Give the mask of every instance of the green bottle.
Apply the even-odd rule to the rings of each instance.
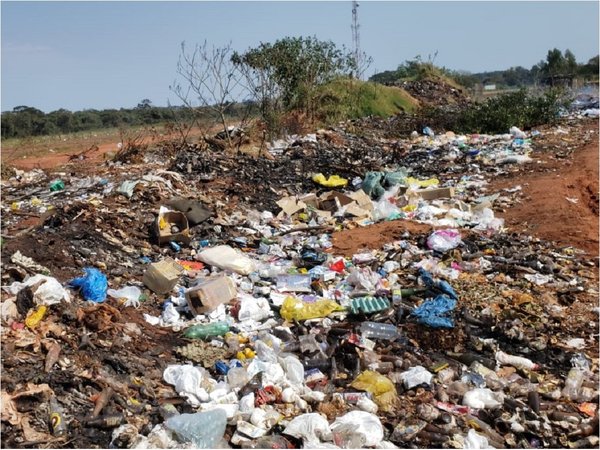
[[[214,322],[216,323],[205,324],[201,324],[195,325],[185,330],[184,335],[185,337],[195,339],[206,339],[213,336],[222,336],[226,334],[229,330],[229,325],[225,322]]]

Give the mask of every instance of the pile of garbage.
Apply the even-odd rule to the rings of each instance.
[[[191,146],[181,150],[164,171],[164,161],[100,167],[95,174],[26,172],[2,182],[2,428],[6,446],[145,448],[507,448],[598,447],[598,279],[596,262],[579,251],[508,231],[494,210],[511,207],[520,189],[486,192],[489,179],[533,163],[535,143],[544,134],[512,128],[501,136],[438,134],[427,127],[400,141],[355,134],[342,128],[272,144],[272,158],[233,157],[222,152],[199,154]]]
[[[464,90],[450,85],[441,79],[422,79],[424,80],[404,81],[395,84],[408,92],[413,97],[419,100],[420,104],[426,106],[435,106],[442,107],[451,105],[456,106],[465,106],[472,102]]]

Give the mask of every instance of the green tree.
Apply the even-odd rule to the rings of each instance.
[[[572,50],[567,49],[564,53],[564,68],[565,74],[570,75],[574,75],[577,71],[577,64],[575,56],[571,51]]]
[[[352,55],[344,49],[340,49],[331,41],[322,41],[314,37],[287,37],[272,43],[261,43],[258,47],[249,49],[244,54],[234,53],[232,60],[236,65],[248,68],[244,73],[249,73],[254,78],[262,78],[271,88],[279,93],[284,107],[288,110],[299,109],[308,114],[309,118],[314,118],[316,104],[317,88],[340,75],[348,75],[355,65]]]

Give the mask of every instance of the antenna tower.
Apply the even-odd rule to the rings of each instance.
[[[362,75],[360,45],[360,40],[358,18],[358,8],[359,6],[358,1],[354,0],[352,2],[352,23],[351,27],[352,31],[352,38],[354,54],[354,60],[356,73],[355,75],[357,79],[361,79]]]

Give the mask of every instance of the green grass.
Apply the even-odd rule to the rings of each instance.
[[[418,101],[412,97],[402,88],[386,86],[377,83],[341,78],[333,81],[321,87],[319,94],[319,117],[326,122],[337,121],[352,118],[356,118],[371,115],[385,118],[401,112],[412,113],[418,106]]]

